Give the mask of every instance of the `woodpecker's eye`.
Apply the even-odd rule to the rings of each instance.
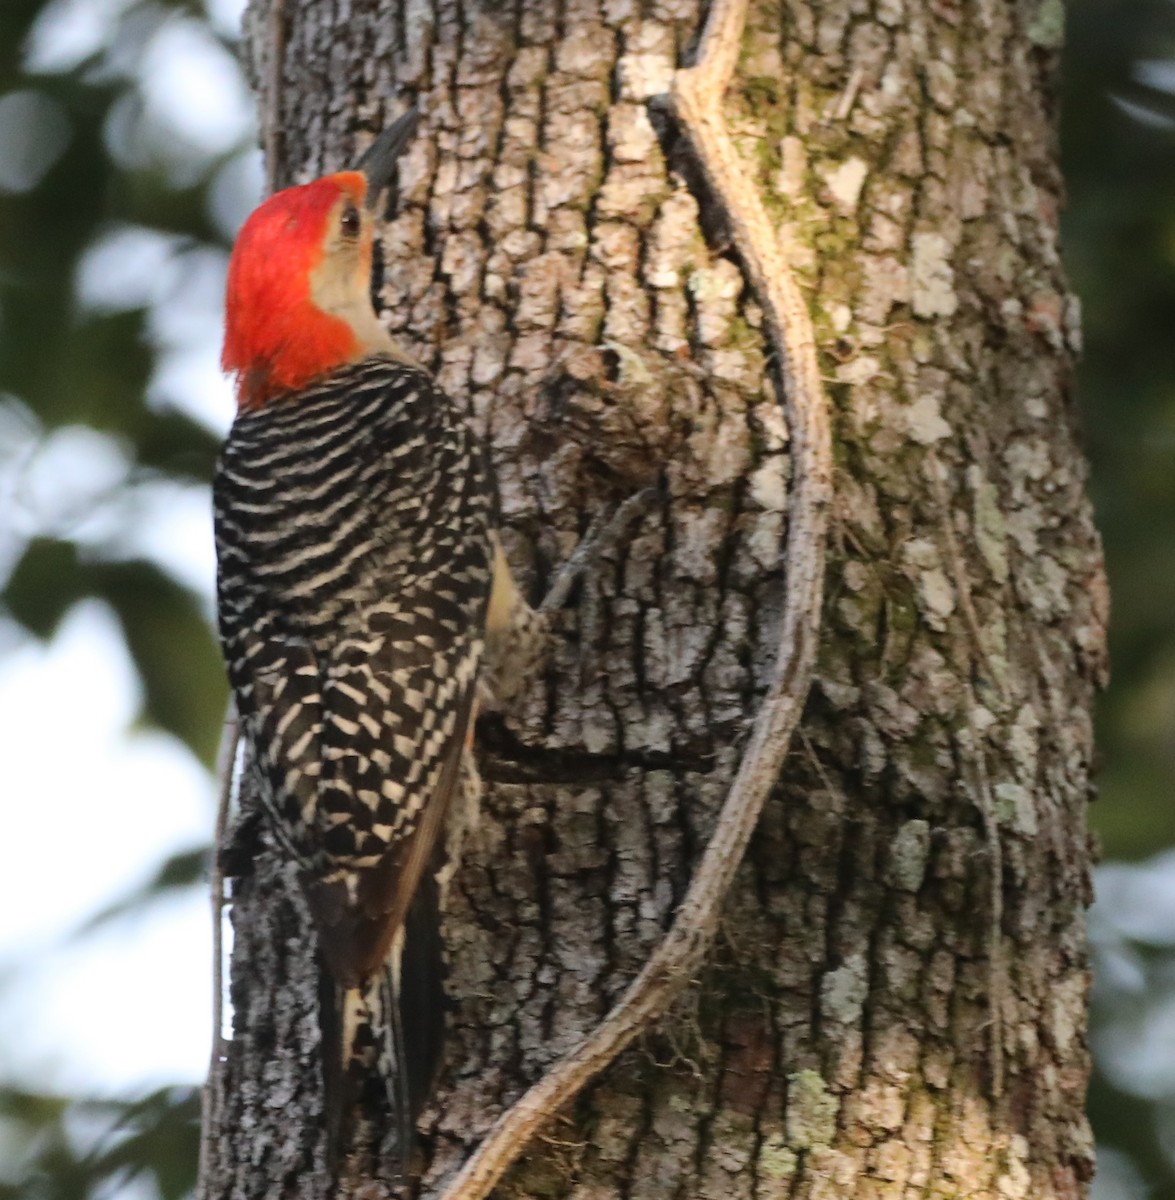
[[[348,239],[353,239],[357,237],[360,231],[361,224],[359,212],[354,205],[349,204],[343,209],[340,220],[340,225],[343,236]]]

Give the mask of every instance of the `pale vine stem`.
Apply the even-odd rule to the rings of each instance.
[[[778,654],[771,685],[755,721],[748,745],[709,842],[669,931],[632,984],[599,1026],[508,1109],[440,1195],[439,1200],[482,1200],[545,1124],[661,1015],[701,966],[717,931],[721,908],[767,798],[777,780],[809,690],[819,638],[831,469],[829,417],[818,371],[814,333],[807,307],[779,248],[777,234],[732,141],[722,113],[722,102],[737,63],[749,0],[713,0],[694,66],[675,72],[670,98],[673,115],[691,144],[713,198],[721,204],[748,281],[763,310],[767,333],[783,380],[793,468],[786,547],[786,591]]]

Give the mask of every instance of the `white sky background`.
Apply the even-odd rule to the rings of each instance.
[[[95,912],[141,886],[169,854],[208,842],[213,818],[214,783],[180,742],[164,734],[134,730],[140,687],[114,618],[100,603],[75,607],[49,645],[40,645],[0,618],[0,719],[5,755],[0,842],[0,1022],[6,1031],[0,1080],[75,1094],[134,1094],[162,1084],[201,1080],[207,1059],[210,1019],[210,929],[207,896],[200,888],[80,937],[75,933]],[[121,489],[129,465],[115,442],[88,429],[64,429],[47,438],[27,409],[0,405],[0,514],[14,514],[14,528],[0,527],[0,577],[25,537],[39,532],[64,534],[127,554],[148,554],[205,596],[210,616],[214,565],[207,489],[154,483]],[[102,311],[151,304],[150,334],[160,354],[148,402],[177,406],[218,431],[227,428],[233,405],[217,366],[225,258],[207,250],[193,252],[148,229],[110,228],[85,257],[77,281],[78,303]],[[1120,1086],[1167,1102],[1175,1139],[1175,985],[1155,978],[1151,950],[1175,949],[1175,856],[1174,851],[1139,867],[1108,866],[1098,876],[1104,898],[1090,917],[1099,967],[1097,995],[1113,1018],[1102,1023],[1097,1046],[1104,1067]],[[176,18],[155,31],[141,60],[124,66],[137,79],[147,118],[140,124],[112,122],[111,151],[128,163],[153,155],[181,181],[194,162],[251,142],[252,104],[235,64],[196,22]],[[104,44],[124,0],[58,0],[36,28],[27,53],[40,70],[65,69]],[[39,102],[31,92],[1,98],[0,189],[30,187],[68,142],[64,131],[50,154],[19,144],[19,111]],[[219,224],[232,233],[260,192],[259,160],[253,152],[236,157],[217,179],[212,201]],[[1104,1200],[1142,1194],[1129,1163],[1110,1154],[1095,1192]],[[244,0],[207,0],[214,24],[235,35]]]

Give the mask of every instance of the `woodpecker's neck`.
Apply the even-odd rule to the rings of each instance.
[[[341,291],[318,293],[312,290],[312,298],[270,314],[269,320],[257,323],[252,331],[252,351],[245,360],[249,365],[236,369],[236,395],[239,411],[250,411],[286,397],[294,398],[305,388],[342,367],[375,356],[389,357],[413,365],[412,360],[397,348],[375,316],[366,297],[358,298]]]

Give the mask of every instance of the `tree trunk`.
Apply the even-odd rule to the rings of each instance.
[[[822,644],[803,725],[724,910],[719,944],[681,1003],[534,1142],[494,1195],[609,1200],[853,1197],[1079,1198],[1093,1169],[1084,1101],[1090,694],[1102,674],[1106,592],[1069,397],[1079,318],[1059,263],[1054,79],[1062,6],[1049,0],[754,0],[725,116],[809,301],[835,424],[836,471]],[[409,1193],[433,1197],[509,1104],[599,1022],[664,936],[715,821],[773,668],[783,594],[791,458],[759,303],[661,96],[692,53],[706,12],[697,0],[268,0],[249,11],[249,48],[282,185],[338,168],[411,101],[425,116],[402,168],[398,212],[385,231],[380,306],[393,333],[468,411],[491,448],[511,564],[536,598],[592,518],[652,483],[662,499],[599,565],[560,615],[550,670],[481,745],[482,801],[445,918],[452,998],[445,1075],[422,1124],[423,1178]],[[323,1197],[316,988],[309,920],[263,829],[249,869],[233,885],[232,1021],[205,1197]],[[395,1194],[374,1181],[360,1195]]]

